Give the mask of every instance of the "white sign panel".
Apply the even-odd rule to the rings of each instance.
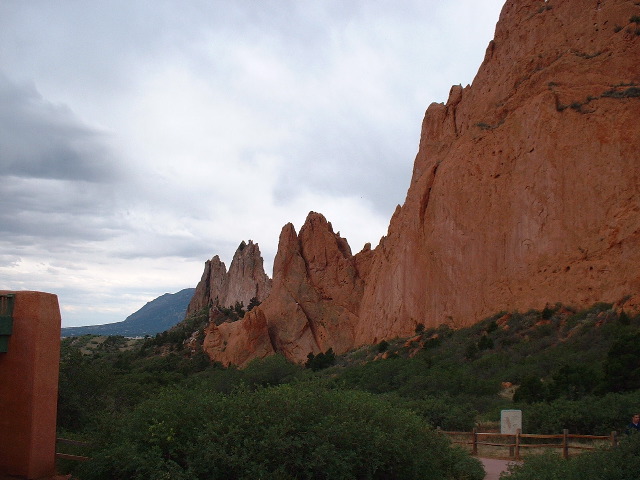
[[[522,410],[501,410],[501,434],[516,434],[518,430],[522,431]]]

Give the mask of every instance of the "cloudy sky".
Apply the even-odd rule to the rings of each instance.
[[[430,102],[445,102],[452,84],[471,84],[493,34],[503,0],[28,0],[0,0],[0,289],[45,291],[58,294],[64,326],[119,322],[157,296],[197,285],[206,260],[218,254],[228,267],[239,242],[251,239],[260,245],[270,277],[281,227],[291,221],[298,231],[309,211],[322,212],[357,253],[367,241],[375,246],[386,231],[393,209],[404,201],[417,148],[422,118]]]

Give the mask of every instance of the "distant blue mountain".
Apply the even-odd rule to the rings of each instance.
[[[80,336],[89,334],[102,335],[120,335],[130,337],[135,337],[149,335],[151,336],[169,329],[184,319],[187,307],[195,292],[195,288],[188,288],[173,294],[165,294],[149,302],[139,310],[127,317],[124,321],[115,323],[100,325],[62,328],[61,337]]]

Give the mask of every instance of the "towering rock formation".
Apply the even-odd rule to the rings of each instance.
[[[305,360],[308,354],[322,352],[332,348],[343,353],[353,347],[353,327],[357,322],[358,309],[364,288],[364,284],[359,272],[359,266],[345,239],[334,233],[331,224],[321,215],[311,211],[298,236],[292,224],[287,224],[281,231],[278,252],[275,259],[273,286],[269,295],[262,304],[246,314],[242,321],[209,326],[204,347],[215,360],[225,363],[242,364],[253,357],[281,351],[289,358],[299,361]],[[260,353],[252,355],[253,350]]]
[[[214,305],[225,307],[234,306],[236,302],[242,302],[246,307],[254,296],[259,301],[264,300],[268,295],[271,288],[271,281],[264,271],[263,262],[258,245],[249,240],[248,244],[242,241],[234,255],[228,273],[225,265],[216,254],[211,260],[205,262],[205,270],[187,309],[186,316],[191,315],[205,307]]]
[[[415,322],[431,326],[446,322],[456,326],[469,325],[498,310],[539,308],[556,301],[583,307],[598,301],[614,302],[640,290],[640,164],[637,157],[640,144],[640,66],[640,26],[629,20],[640,13],[637,3],[621,0],[595,1],[534,1],[508,0],[502,11],[495,35],[472,86],[452,88],[447,105],[432,104],[425,115],[419,149],[406,202],[393,216],[387,237],[379,245],[363,299],[354,343],[369,343],[376,337],[410,333]]]
[[[640,4],[626,0],[508,0],[503,8],[495,34],[472,86],[453,86],[447,104],[431,104],[426,113],[411,182],[404,205],[396,209],[387,234],[376,248],[353,256],[347,244],[321,215],[311,213],[298,236],[291,225],[284,226],[274,267],[274,287],[268,298],[241,321],[210,328],[205,347],[213,359],[237,364],[278,351],[299,362],[310,352],[325,351],[330,347],[339,353],[360,345],[413,333],[416,325],[435,326],[445,322],[455,327],[469,325],[497,311],[536,308],[557,302],[583,307],[598,301],[615,302],[625,299],[625,308],[640,308],[640,122],[640,23]]]

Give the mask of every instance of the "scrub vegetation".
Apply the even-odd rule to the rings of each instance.
[[[306,365],[293,365],[280,355],[253,361],[243,369],[211,363],[201,349],[197,334],[164,335],[132,342],[119,336],[97,341],[91,336],[63,339],[60,378],[59,417],[60,436],[92,440],[88,463],[73,465],[82,480],[138,478],[393,479],[417,478],[482,479],[480,465],[465,453],[452,447],[434,428],[468,431],[479,424],[496,423],[502,409],[522,409],[525,433],[559,433],[565,428],[579,434],[608,434],[613,430],[622,431],[640,402],[640,317],[613,310],[610,304],[598,304],[582,312],[559,304],[528,312],[500,312],[469,328],[454,330],[444,325],[437,328],[418,328],[412,339],[391,339],[341,355],[329,351],[309,358]],[[544,478],[530,473],[538,463],[528,460],[523,468],[513,473],[513,479]],[[581,461],[600,455],[625,458],[626,439],[618,450],[580,455]],[[575,465],[553,459],[547,464]]]

